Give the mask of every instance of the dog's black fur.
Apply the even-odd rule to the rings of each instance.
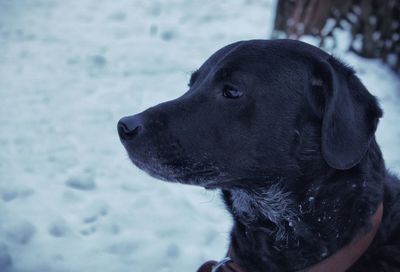
[[[384,207],[383,221],[372,245],[349,271],[400,271],[400,182],[386,170],[380,149],[375,140],[374,134],[382,112],[375,98],[367,90],[349,67],[317,48],[298,41],[286,40],[252,40],[234,43],[217,51],[192,75],[188,91],[179,98],[153,107],[139,114],[121,119],[118,125],[121,140],[134,164],[151,175],[164,180],[196,185],[211,189],[221,189],[226,204],[234,219],[231,240],[236,262],[251,272],[266,271],[294,271],[308,267],[326,258],[347,244],[357,235],[367,232],[371,227],[371,217],[382,200]]]

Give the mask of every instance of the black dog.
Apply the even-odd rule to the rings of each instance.
[[[386,170],[380,150],[375,140],[374,134],[382,112],[374,96],[369,93],[351,69],[333,57],[319,49],[301,42],[289,40],[253,40],[234,43],[222,48],[209,58],[191,77],[188,91],[179,98],[153,107],[139,114],[121,119],[118,125],[120,138],[134,164],[151,175],[164,180],[202,186],[209,189],[221,189],[228,209],[232,214],[234,221],[231,237],[231,259],[248,272],[269,271],[295,271],[308,268],[332,256],[358,237],[364,237],[376,226],[380,226],[371,245],[367,245],[363,253],[348,271],[400,271],[400,181]],[[378,216],[382,201],[384,210],[382,221]],[[372,217],[378,218],[375,226]],[[342,266],[337,271],[348,269]]]

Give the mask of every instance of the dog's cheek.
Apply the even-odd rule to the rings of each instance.
[[[253,125],[257,111],[256,104],[253,99],[249,98],[240,105],[237,113],[237,117],[240,122],[245,128],[250,129]]]

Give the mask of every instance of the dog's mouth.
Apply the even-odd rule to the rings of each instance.
[[[230,182],[231,181],[217,182],[213,181],[204,186],[206,190],[221,189],[230,189],[234,187],[234,183]]]
[[[130,158],[134,165],[153,177],[165,181],[190,185],[201,186],[208,190],[212,190],[219,189],[224,190],[243,189],[247,188],[250,184],[255,187],[262,187],[273,182],[277,179],[262,174],[255,176],[239,176],[228,171],[221,170],[216,164],[211,163],[209,159],[207,163],[195,162],[187,158],[171,160],[171,159],[166,160],[156,156],[145,156],[143,160],[136,157],[130,152],[128,152]]]
[[[139,168],[154,178],[169,182],[200,186],[208,190],[219,189],[236,189],[247,188],[250,184],[253,186],[265,186],[271,180],[277,180],[272,178],[263,170],[254,171],[254,169],[247,169],[243,170],[238,167],[233,167],[228,164],[219,163],[206,152],[199,152],[195,153],[187,151],[176,138],[170,137],[168,139],[142,141],[142,144],[133,144],[130,142],[123,142],[125,148],[132,163]]]
[[[173,182],[191,185],[195,185],[205,187],[210,184],[215,180],[221,179],[223,175],[218,167],[209,163],[204,163],[194,162],[188,159],[174,160],[167,160],[154,156],[145,156],[145,159],[136,158],[133,153],[127,152],[133,164],[151,176],[158,179],[169,182]]]
[[[259,186],[262,187],[272,183],[272,179],[270,179],[263,177],[238,177],[238,178],[216,181],[212,181],[206,184],[204,187],[209,190],[216,189],[230,190],[235,189],[244,189],[248,188],[250,183],[254,188],[255,188]]]
[[[190,180],[195,181],[194,183],[196,183],[200,185],[208,184],[209,183],[211,179],[218,177],[221,173],[215,168],[206,168],[206,169],[187,171],[189,172],[179,175],[179,174],[173,177],[177,180],[184,181],[189,181],[190,183]]]

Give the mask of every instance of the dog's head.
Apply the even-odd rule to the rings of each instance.
[[[134,164],[155,177],[165,180],[210,187],[240,186],[246,180],[266,182],[282,177],[297,176],[311,169],[328,167],[342,170],[352,168],[362,160],[373,137],[381,112],[376,100],[364,87],[352,70],[318,48],[297,41],[285,40],[251,40],[231,44],[214,53],[191,77],[188,91],[177,99],[160,104],[135,115],[122,118],[118,124],[120,138]]]

